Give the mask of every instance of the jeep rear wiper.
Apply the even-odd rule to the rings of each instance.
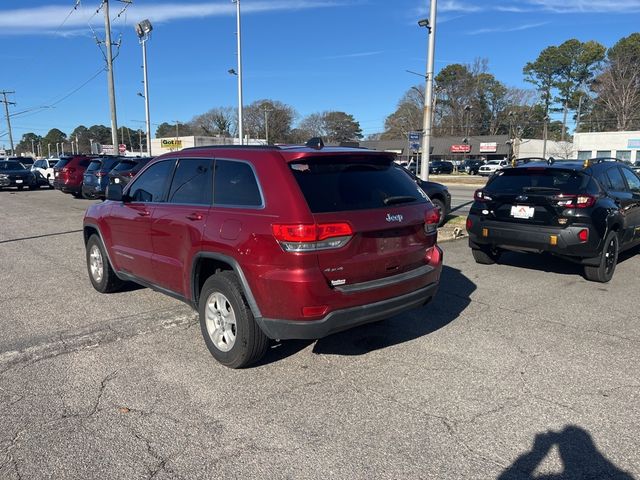
[[[388,197],[384,199],[383,203],[386,205],[390,205],[403,203],[407,203],[412,202],[417,200],[415,197],[411,196],[391,196],[393,197]]]
[[[560,191],[560,189],[552,187],[545,187],[539,186],[541,187],[524,187],[522,191],[526,192],[547,191],[558,192]]]

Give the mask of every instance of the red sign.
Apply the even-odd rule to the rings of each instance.
[[[467,153],[471,152],[471,145],[463,144],[459,144],[461,145],[451,145],[450,150],[451,153]]]
[[[124,144],[119,144],[118,149],[120,154],[121,153],[125,153],[126,151],[126,145]]]

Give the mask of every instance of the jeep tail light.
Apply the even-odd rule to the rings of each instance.
[[[581,243],[585,243],[588,241],[589,237],[589,230],[587,229],[583,229],[578,232],[578,237]]]
[[[492,197],[491,197],[484,192],[484,191],[480,189],[481,190],[476,190],[474,194],[474,199],[479,202],[487,202],[492,200]]]
[[[272,231],[274,236],[284,250],[290,252],[306,252],[339,248],[347,244],[353,234],[353,230],[348,223],[325,223],[321,224],[272,224]]]
[[[432,233],[436,231],[439,223],[440,223],[441,213],[439,208],[434,207],[427,210],[425,214],[425,224],[424,228],[426,233]]]
[[[426,250],[425,256],[425,260],[427,264],[434,265],[441,263],[442,257],[442,251],[438,246],[434,245]]]

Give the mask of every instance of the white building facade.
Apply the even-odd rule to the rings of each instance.
[[[640,131],[623,131],[619,132],[587,132],[574,134],[574,148],[579,159],[585,159],[599,157],[614,157],[627,162],[636,162],[640,161]]]

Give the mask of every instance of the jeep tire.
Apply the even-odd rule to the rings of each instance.
[[[106,254],[105,248],[100,238],[97,234],[93,234],[89,239],[86,246],[86,261],[90,280],[94,288],[101,293],[111,293],[120,289],[124,283],[115,273]]]
[[[222,271],[213,275],[206,280],[202,288],[199,303],[199,312],[201,331],[207,347],[214,358],[224,365],[230,368],[242,368],[250,365],[261,359],[268,349],[269,340],[259,327],[256,322],[244,296],[243,290],[234,272],[228,271]]]

